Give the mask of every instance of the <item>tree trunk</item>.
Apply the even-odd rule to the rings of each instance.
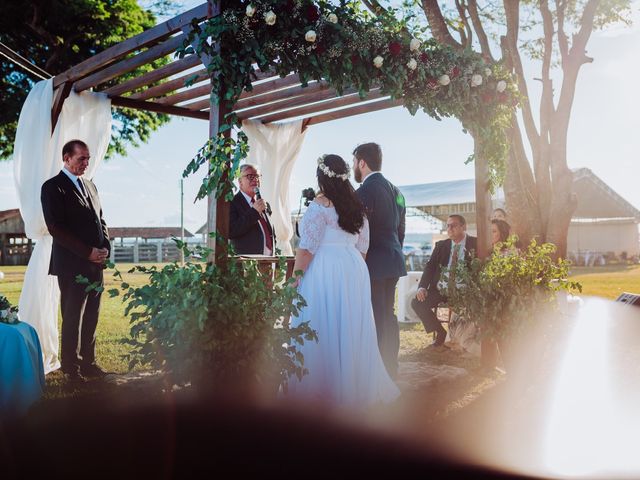
[[[541,239],[543,231],[538,202],[537,186],[527,159],[519,126],[515,114],[509,134],[511,146],[506,166],[506,173],[504,185],[504,190],[509,223],[512,227],[512,232],[517,235],[522,245],[527,245],[533,238]]]

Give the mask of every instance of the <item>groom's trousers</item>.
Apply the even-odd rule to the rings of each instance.
[[[392,277],[394,278],[376,279],[371,279],[371,296],[379,349],[382,359],[389,374],[392,379],[397,378],[398,368],[398,357],[400,341],[399,338],[399,327],[394,311],[396,285],[400,277]]]

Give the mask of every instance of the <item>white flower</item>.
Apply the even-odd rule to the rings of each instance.
[[[383,57],[379,56],[377,56],[373,59],[373,63],[376,68],[381,68],[383,64],[384,60]]]
[[[276,22],[276,15],[273,11],[269,11],[264,14],[264,19],[266,24],[269,25],[274,25]]]
[[[4,318],[8,317],[9,310],[7,309],[5,310],[0,310],[0,318]]]
[[[417,67],[417,62],[415,59],[411,58],[407,64],[406,66],[411,70],[415,70]]]
[[[506,81],[502,80],[500,80],[497,84],[496,86],[496,90],[500,93],[504,92],[506,89],[507,85]]]
[[[330,13],[327,18],[329,22],[334,23],[332,24],[337,24],[338,22],[338,18],[336,14],[334,13]]]
[[[416,51],[419,49],[421,45],[421,41],[415,38],[412,38],[410,42],[410,51]]]
[[[245,12],[247,17],[253,17],[256,11],[256,7],[252,4],[248,4],[250,5],[247,5],[246,10]]]
[[[483,81],[483,79],[481,75],[479,74],[474,74],[471,78],[471,85],[472,87],[476,87],[482,85]]]
[[[305,40],[312,43],[315,42],[317,36],[315,31],[314,30],[310,30],[306,32],[305,36]]]
[[[440,76],[438,80],[438,83],[441,85],[446,86],[450,83],[450,79],[449,75],[445,74],[441,76]]]
[[[486,77],[489,77],[493,74],[492,73],[491,69],[487,67],[488,68],[485,68],[484,72]]]

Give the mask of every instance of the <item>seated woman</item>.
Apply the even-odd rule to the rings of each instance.
[[[492,242],[491,253],[493,252],[494,248],[498,243],[502,243],[506,242],[510,234],[511,229],[509,224],[505,220],[499,219],[491,219],[491,240]],[[501,252],[505,250],[504,246]]]

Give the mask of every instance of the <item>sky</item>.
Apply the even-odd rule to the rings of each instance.
[[[634,10],[635,26],[594,33],[588,45],[588,54],[595,62],[583,66],[579,76],[568,138],[568,161],[571,168],[587,167],[636,208],[640,208],[638,153],[640,149],[640,90],[637,85],[640,80],[640,16],[637,3]],[[297,208],[302,189],[315,186],[316,159],[324,153],[337,153],[350,163],[355,145],[370,141],[378,142],[383,148],[383,172],[396,186],[473,178],[474,166],[463,163],[473,149],[472,137],[462,132],[461,124],[455,119],[435,120],[420,112],[413,117],[401,107],[310,126],[291,178],[291,208]],[[173,117],[171,122],[151,135],[150,141],[139,148],[131,148],[126,158],[118,157],[102,164],[94,179],[99,189],[106,221],[112,227],[137,226],[180,226],[180,181],[182,171],[207,139],[208,121]],[[203,176],[200,172],[184,180],[184,224],[192,233],[204,224],[206,217],[206,201],[193,202]],[[0,162],[0,210],[19,207],[13,179],[13,162]],[[525,66],[529,80],[537,76],[535,66],[528,62]],[[536,97],[539,82],[530,82],[531,96]],[[185,10],[200,1],[185,1]]]

